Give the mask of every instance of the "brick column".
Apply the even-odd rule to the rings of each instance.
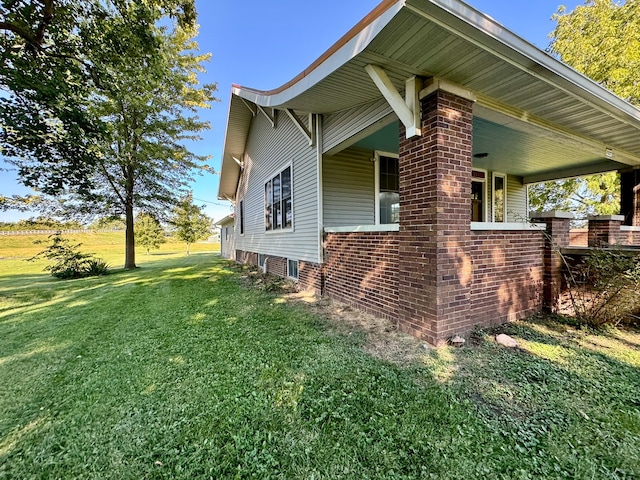
[[[588,230],[588,247],[604,247],[619,244],[621,233],[621,227],[625,217],[621,215],[606,215],[602,216],[597,216],[589,217]]]
[[[421,117],[422,137],[406,140],[404,128],[400,127],[399,167],[400,175],[400,205],[398,290],[399,294],[398,322],[400,330],[410,333],[435,345],[443,344],[453,334],[468,332],[472,326],[470,315],[470,288],[472,276],[470,245],[472,140],[473,101],[441,90],[437,90],[421,100]]]
[[[624,218],[624,225],[633,226],[640,226],[640,168],[620,171],[621,192],[620,205],[620,213]]]
[[[531,216],[532,221],[546,224],[544,264],[544,285],[543,289],[544,307],[547,311],[555,312],[562,289],[563,279],[562,273],[563,263],[560,250],[569,246],[570,242],[570,222],[574,217],[573,213],[552,211],[552,212],[533,213]]]

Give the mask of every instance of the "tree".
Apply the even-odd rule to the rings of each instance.
[[[134,227],[135,227],[136,243],[146,249],[146,255],[149,255],[150,249],[158,249],[162,243],[166,242],[164,231],[161,226],[159,221],[151,215],[147,214],[141,214],[137,216]]]
[[[212,226],[212,220],[202,213],[202,207],[193,204],[191,195],[189,194],[182,198],[178,204],[174,209],[173,216],[170,222],[175,228],[175,235],[187,245],[186,250],[188,256],[190,253],[190,245],[196,241],[201,239],[206,238],[210,235]]]
[[[551,35],[550,51],[561,60],[636,106],[640,106],[640,1],[628,0],[623,3],[615,3],[610,0],[588,0],[567,14],[565,7],[560,7],[553,17],[557,24]],[[570,209],[586,215],[619,213],[620,184],[617,173],[606,173],[575,179],[554,181],[532,186],[529,191],[532,207],[539,209]]]
[[[529,193],[530,207],[537,211],[550,211],[554,210],[575,212],[577,218],[585,218],[591,215],[607,215],[618,214],[620,210],[620,184],[618,175],[615,171],[607,173],[582,177],[541,183],[529,186]]]
[[[106,124],[91,108],[92,99],[105,93],[116,95],[111,76],[113,64],[102,52],[104,48],[125,54],[128,40],[135,37],[145,48],[145,56],[161,55],[160,46],[154,39],[155,23],[164,16],[176,19],[181,25],[192,26],[195,22],[194,0],[150,0],[143,2],[128,0],[0,0],[0,152],[11,163],[16,164],[21,183],[49,195],[59,194],[69,187],[85,193],[91,188],[93,178],[91,174],[100,155],[98,146],[106,133]],[[122,29],[115,32],[111,25],[118,25]]]
[[[176,202],[194,173],[207,170],[206,157],[195,155],[183,145],[184,140],[199,140],[198,132],[208,128],[210,124],[199,119],[195,113],[214,100],[215,84],[199,85],[197,75],[204,70],[202,64],[210,56],[197,54],[197,44],[192,40],[197,32],[193,0],[152,0],[141,2],[126,0],[91,0],[58,2],[17,0],[20,4],[38,5],[45,3],[76,9],[80,20],[50,21],[45,28],[70,29],[72,42],[81,45],[71,53],[50,54],[48,45],[41,56],[77,65],[72,79],[78,86],[77,97],[69,97],[82,108],[68,123],[74,128],[87,122],[98,126],[87,136],[90,129],[69,133],[57,110],[33,127],[25,120],[4,130],[10,133],[1,140],[12,149],[10,153],[24,183],[50,195],[56,195],[67,214],[92,216],[98,212],[125,216],[125,268],[135,268],[134,208],[160,214]],[[18,83],[9,88],[13,96],[8,108],[0,116],[12,116],[11,108],[22,105],[21,100],[26,94],[13,91],[48,91],[54,87],[40,84],[34,77],[27,89]],[[21,117],[27,118],[41,106],[62,105],[63,113],[67,112],[67,97],[63,93],[57,101],[33,101]],[[73,140],[77,135],[79,144],[86,143],[81,152],[63,150],[65,145],[76,146]],[[43,62],[27,58],[27,68],[40,69]],[[33,132],[33,145],[18,141],[29,131]],[[52,52],[65,43],[57,36],[51,43]],[[48,142],[49,126],[61,135]],[[30,45],[21,35],[15,35],[15,41]],[[2,8],[7,9],[16,2],[4,2]],[[62,70],[57,64],[51,71]],[[5,76],[11,80],[19,74]],[[89,78],[93,80],[87,84],[81,83]],[[11,58],[5,65],[13,65]]]

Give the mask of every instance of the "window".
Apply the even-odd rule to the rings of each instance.
[[[493,210],[493,222],[506,222],[506,175],[499,173],[493,173],[493,186],[492,190]]]
[[[298,280],[298,272],[299,264],[297,260],[290,260],[290,258],[287,262],[287,276],[290,278]]]
[[[239,208],[240,232],[241,235],[244,235],[244,200],[241,200],[239,204]]]
[[[376,152],[376,224],[390,224],[399,223],[399,209],[400,205],[399,194],[399,162],[397,156],[388,153]]]
[[[291,228],[293,224],[292,195],[292,185],[291,166],[289,166],[266,182],[265,187],[265,230],[270,231]]]
[[[473,170],[472,173],[471,198],[471,221],[476,222],[484,222],[486,217],[485,213],[486,197],[486,177],[487,175],[485,171],[477,170]]]
[[[258,265],[259,267],[264,268],[265,263],[266,259],[266,255],[264,254],[258,254]]]

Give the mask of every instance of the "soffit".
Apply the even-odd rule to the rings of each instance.
[[[478,98],[478,115],[497,126],[510,127],[523,141],[518,145],[535,145],[537,160],[530,152],[526,164],[536,168],[522,173],[530,175],[576,167],[578,163],[619,165],[605,158],[605,150],[611,149],[614,160],[623,164],[640,165],[640,111],[512,33],[487,16],[457,0],[409,0],[387,3],[387,8],[377,21],[367,26],[365,31],[325,59],[324,63],[294,84],[273,92],[263,92],[242,87],[236,90],[237,95],[261,105],[277,108],[290,108],[298,111],[328,114],[359,106],[379,99],[381,95],[363,68],[370,63],[383,67],[399,92],[403,91],[405,80],[412,75],[423,77],[440,77],[474,92]],[[571,144],[566,153],[571,153],[577,144],[582,154],[559,155],[537,145],[534,138],[527,137],[543,134],[538,143],[548,145],[552,141]],[[245,136],[247,131],[230,130],[232,119],[230,114],[227,136]]]

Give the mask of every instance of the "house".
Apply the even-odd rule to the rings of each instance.
[[[554,303],[559,287],[559,266],[552,249],[568,246],[570,213],[556,212],[535,215],[536,224],[529,223],[527,185],[541,181],[614,170],[620,171],[623,179],[623,215],[593,220],[608,237],[631,242],[640,242],[637,193],[640,182],[640,111],[508,30],[489,17],[458,0],[385,0],[306,70],[276,90],[260,91],[235,85],[232,89],[218,198],[231,200],[235,207],[235,260],[259,265],[267,271],[297,280],[300,286],[397,322],[400,329],[436,345],[477,327],[524,317]]]
[[[219,236],[220,240],[220,244],[221,256],[227,259],[231,259],[235,258],[235,244],[234,237],[235,233],[234,224],[234,214],[229,214],[214,224],[220,228]]]

